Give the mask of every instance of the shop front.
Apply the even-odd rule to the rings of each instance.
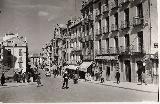
[[[94,75],[93,72],[93,64],[92,66],[93,61],[88,61],[90,62],[83,62],[80,66],[79,71],[79,75],[81,79],[84,79],[85,78],[85,74],[88,73],[92,76]]]
[[[95,71],[95,75],[97,73],[102,74],[100,76],[104,78],[104,79],[108,81],[111,80],[115,80],[115,75],[116,71],[118,68],[118,56],[97,56],[96,59],[96,63],[97,69]]]

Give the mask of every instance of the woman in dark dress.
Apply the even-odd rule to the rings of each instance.
[[[5,82],[5,78],[4,73],[2,73],[1,80],[1,85],[3,86]]]

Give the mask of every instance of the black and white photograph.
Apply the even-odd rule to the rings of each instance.
[[[158,28],[160,23],[158,18],[159,14],[158,9],[159,0],[0,0],[0,83],[0,103],[81,103],[98,103],[102,102],[107,103],[112,103],[116,102],[121,103],[125,102],[134,103],[150,102],[155,103],[159,102],[159,53]]]

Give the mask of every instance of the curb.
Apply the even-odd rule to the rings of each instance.
[[[138,89],[131,88],[120,86],[119,86],[108,84],[101,83],[97,82],[97,83],[90,81],[85,81],[81,80],[81,82],[85,82],[90,83],[101,85],[114,87],[119,88],[131,90],[144,92],[153,93],[158,93],[158,89],[157,91],[149,91]]]
[[[37,83],[32,83],[28,84],[24,84],[18,85],[13,85],[1,86],[0,89],[4,88],[17,87],[21,87],[29,85],[35,85]]]

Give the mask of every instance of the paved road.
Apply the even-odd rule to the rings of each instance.
[[[69,89],[61,89],[62,83],[62,79],[58,78],[48,78],[44,77],[42,81],[43,81],[44,86],[40,87],[33,86],[18,87],[6,88],[0,89],[0,102],[9,103],[13,102],[16,103],[40,103],[59,102],[118,102],[124,102],[122,101],[128,102],[150,101],[157,101],[157,93],[150,93],[137,91],[124,89],[112,87],[110,86],[106,86],[94,84],[89,83],[81,82],[80,83],[75,85],[71,79],[69,82]]]

